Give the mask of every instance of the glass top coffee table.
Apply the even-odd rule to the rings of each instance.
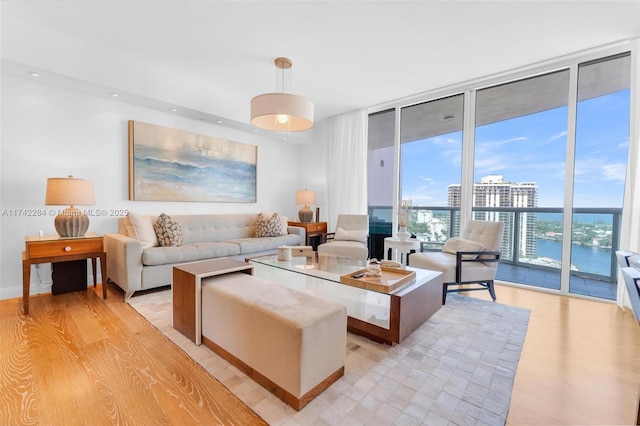
[[[341,276],[348,276],[366,267],[366,261],[347,258],[315,252],[307,256],[294,256],[289,260],[280,262],[275,254],[247,259],[254,267],[255,275],[294,289],[303,291],[341,303],[347,308],[348,318],[348,331],[365,336],[375,341],[392,345],[399,343],[442,307],[442,273],[414,268],[405,268],[415,272],[415,278],[390,291],[361,288],[341,282]]]

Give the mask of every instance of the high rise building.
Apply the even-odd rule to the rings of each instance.
[[[495,208],[493,207],[526,208],[537,207],[538,199],[538,185],[534,182],[525,182],[517,183],[505,182],[502,175],[490,175],[481,178],[480,183],[474,183],[473,194],[474,220],[501,221],[505,223],[505,233],[503,237],[502,250],[504,256],[513,257],[514,240],[508,233],[518,231],[517,245],[519,249],[519,257],[534,257],[536,253],[536,227],[537,221],[535,213],[523,212],[519,217],[519,223],[515,223],[514,215],[508,212],[492,211],[482,211],[482,207]],[[454,207],[460,207],[461,193],[461,184],[453,184],[448,186],[448,205]]]

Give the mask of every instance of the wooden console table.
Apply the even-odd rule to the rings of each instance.
[[[29,314],[30,281],[31,273],[31,265],[46,263],[63,262],[87,259],[91,259],[94,287],[97,287],[97,272],[96,259],[100,259],[103,299],[107,298],[106,284],[107,272],[106,254],[103,248],[103,237],[92,233],[88,233],[81,237],[73,237],[65,238],[57,235],[37,236],[25,236],[26,249],[22,254],[23,282],[23,310],[25,315]]]
[[[288,221],[288,226],[301,227],[305,229],[306,235],[305,246],[311,246],[311,240],[310,242],[311,237],[324,236],[327,232],[327,222],[310,222],[306,223],[304,222],[300,222]],[[322,237],[320,243],[323,243]]]

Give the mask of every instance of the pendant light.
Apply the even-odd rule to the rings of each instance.
[[[267,130],[276,131],[293,132],[307,130],[313,126],[314,108],[314,104],[307,98],[295,94],[284,93],[284,73],[292,68],[292,61],[287,58],[280,57],[275,60],[275,65],[282,73],[282,93],[268,93],[254,97],[251,101],[251,123],[255,126]]]

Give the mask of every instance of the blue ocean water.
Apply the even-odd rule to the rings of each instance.
[[[612,215],[610,214],[579,213],[575,213],[574,216],[574,221],[584,223],[591,223],[602,222],[606,224],[612,224]],[[562,221],[562,213],[536,213],[538,220],[557,221]]]
[[[611,260],[611,250],[588,246],[584,246],[576,244],[572,244],[571,253],[571,263],[577,267],[579,271],[606,276],[610,276]],[[561,242],[543,239],[537,239],[537,256],[542,257],[547,257],[558,260],[561,260]]]
[[[240,202],[255,202],[256,196],[256,165],[232,160],[190,155],[177,158],[170,156],[166,151],[156,148],[142,146],[136,148],[134,159],[134,169],[136,184],[136,193],[158,192],[161,197],[163,191],[168,194],[179,192],[193,201]]]

